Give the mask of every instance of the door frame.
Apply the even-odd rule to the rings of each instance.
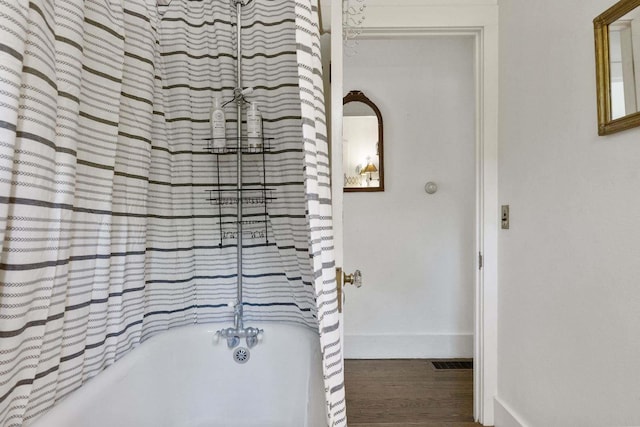
[[[474,419],[484,425],[494,425],[494,399],[497,395],[497,331],[498,241],[499,219],[498,190],[498,4],[458,4],[451,6],[410,2],[405,6],[398,6],[387,0],[369,0],[366,15],[366,27],[362,28],[362,37],[388,38],[450,36],[469,36],[474,38],[476,121],[476,247],[478,256],[475,280],[474,317]],[[341,140],[342,128],[342,107],[343,85],[341,25],[341,7],[334,7],[332,18],[332,64],[331,111],[332,141]],[[343,253],[339,244],[342,231],[342,221],[338,220],[340,226],[335,230],[339,237],[336,246],[341,266]],[[334,199],[342,206],[342,188],[333,188]],[[332,152],[332,161],[341,165],[341,152]]]

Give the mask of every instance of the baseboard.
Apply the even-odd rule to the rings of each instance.
[[[415,334],[407,335],[385,334],[377,334],[375,335],[345,335],[344,357],[350,359],[373,359],[416,358],[473,358],[473,334]]]
[[[515,412],[497,396],[494,399],[494,422],[495,427],[528,427]]]

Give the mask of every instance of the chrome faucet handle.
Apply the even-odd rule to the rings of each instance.
[[[240,337],[236,335],[232,335],[234,336],[227,336],[227,345],[230,349],[235,347],[239,345],[240,343]]]
[[[254,335],[250,335],[246,337],[247,348],[253,348],[258,342],[257,336]]]

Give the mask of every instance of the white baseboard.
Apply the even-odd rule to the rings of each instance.
[[[344,357],[350,359],[434,358],[473,358],[473,334],[415,334],[407,335],[385,334],[378,334],[374,335],[345,335]]]
[[[515,412],[497,396],[494,399],[494,422],[495,427],[528,427]]]

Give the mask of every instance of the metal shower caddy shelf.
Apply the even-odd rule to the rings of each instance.
[[[255,138],[240,137],[229,137],[226,141],[239,141],[241,145],[240,151],[237,146],[218,148],[213,147],[213,138],[207,139],[208,143],[207,150],[215,156],[217,175],[216,189],[208,190],[209,196],[208,201],[218,208],[218,217],[220,240],[218,244],[221,248],[225,239],[238,239],[239,246],[242,240],[237,237],[248,236],[252,239],[264,239],[265,244],[269,245],[268,216],[267,205],[278,198],[273,195],[277,189],[268,187],[266,179],[266,156],[271,150],[271,142],[274,138],[259,138],[262,143],[260,147],[249,146],[246,142]],[[241,176],[233,188],[222,188],[222,183],[220,177],[220,156],[231,155],[238,155],[239,150],[242,155],[260,156],[262,174],[260,183],[246,185],[242,183]],[[260,220],[247,220],[238,217],[235,221],[223,221],[222,207],[227,206],[240,206],[263,207]],[[234,225],[246,225],[250,226],[259,224],[265,226],[259,230],[245,230],[233,232],[225,231],[223,226]]]

